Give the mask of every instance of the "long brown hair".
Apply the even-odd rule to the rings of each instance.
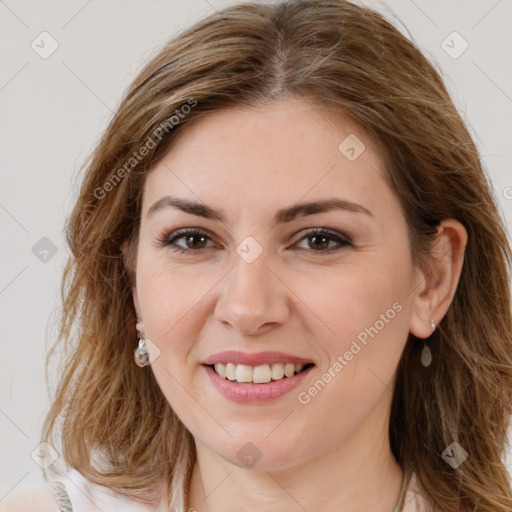
[[[323,109],[348,116],[381,144],[390,184],[401,203],[408,225],[414,262],[426,268],[436,226],[445,218],[455,218],[465,226],[468,236],[464,265],[453,303],[429,343],[436,356],[428,369],[419,364],[421,345],[411,334],[398,366],[389,429],[392,452],[408,475],[414,470],[433,507],[443,512],[512,511],[512,491],[503,458],[512,406],[512,330],[509,281],[511,250],[497,205],[475,144],[436,70],[415,45],[377,12],[344,0],[298,0],[273,4],[241,4],[216,12],[169,41],[143,69],[126,92],[110,124],[85,166],[78,199],[67,222],[67,239],[71,252],[62,280],[62,316],[58,340],[48,358],[59,351],[67,355],[55,399],[44,425],[43,438],[56,445],[57,431],[64,460],[90,480],[138,500],[155,500],[163,488],[173,510],[185,509],[190,475],[196,457],[192,436],[168,405],[150,369],[139,369],[132,360],[136,344],[135,315],[131,292],[144,178],[189,123],[228,106],[264,105],[288,97],[301,97]],[[456,469],[443,461],[442,452],[456,441],[470,456]],[[126,261],[119,248],[128,240]]]

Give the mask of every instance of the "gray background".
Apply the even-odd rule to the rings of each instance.
[[[124,90],[148,57],[176,32],[215,9],[237,2],[210,0],[165,1],[42,1],[0,0],[0,114],[0,164],[1,172],[0,219],[2,234],[0,287],[2,347],[0,361],[0,499],[12,490],[32,485],[40,480],[40,469],[30,455],[38,445],[42,419],[49,402],[44,372],[45,351],[55,334],[54,310],[58,302],[60,278],[67,253],[63,236],[63,223],[76,195],[76,172],[106,126]],[[457,107],[468,124],[482,155],[509,227],[512,219],[512,147],[510,124],[512,117],[512,75],[510,67],[512,4],[511,0],[447,0],[396,0],[380,2],[369,1],[361,2],[398,18],[427,55],[441,69]],[[31,46],[33,42],[48,51],[50,39],[41,40],[44,30],[59,44],[54,53],[44,60]],[[468,49],[455,59],[454,54],[462,49],[463,39],[450,36],[456,30],[469,45]],[[444,40],[452,47],[451,56],[441,47]],[[407,31],[395,20],[401,31]]]

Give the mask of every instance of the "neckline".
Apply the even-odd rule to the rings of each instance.
[[[403,474],[403,478],[402,481],[401,488],[398,500],[393,512],[401,512],[403,509],[403,504],[406,493],[408,486],[413,480],[415,476],[414,472],[412,473],[410,478],[408,479],[407,475],[404,470]]]

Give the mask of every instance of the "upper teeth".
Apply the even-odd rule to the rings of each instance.
[[[304,369],[304,365],[300,364],[286,363],[287,364],[278,363],[270,365],[266,364],[253,367],[248,365],[229,363],[225,364],[217,362],[214,366],[215,371],[223,378],[241,383],[266,383],[272,380],[280,380],[285,376],[290,377]]]

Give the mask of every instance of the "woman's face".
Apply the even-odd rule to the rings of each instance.
[[[256,464],[263,469],[284,469],[337,450],[349,450],[374,438],[386,437],[394,373],[409,332],[414,314],[413,294],[416,281],[404,217],[398,201],[386,184],[379,152],[366,133],[342,118],[335,118],[299,99],[271,104],[260,110],[236,109],[220,111],[188,127],[164,159],[148,175],[144,189],[136,271],[135,305],[154,359],[151,368],[167,400],[198,443],[239,467]],[[186,211],[171,205],[171,199],[201,205]],[[222,362],[229,377],[220,377],[207,363]],[[292,377],[281,377],[284,371],[300,371],[293,364],[302,360],[306,369]],[[338,207],[328,208],[302,205],[336,200]],[[194,229],[200,234],[176,234],[182,228]]]

